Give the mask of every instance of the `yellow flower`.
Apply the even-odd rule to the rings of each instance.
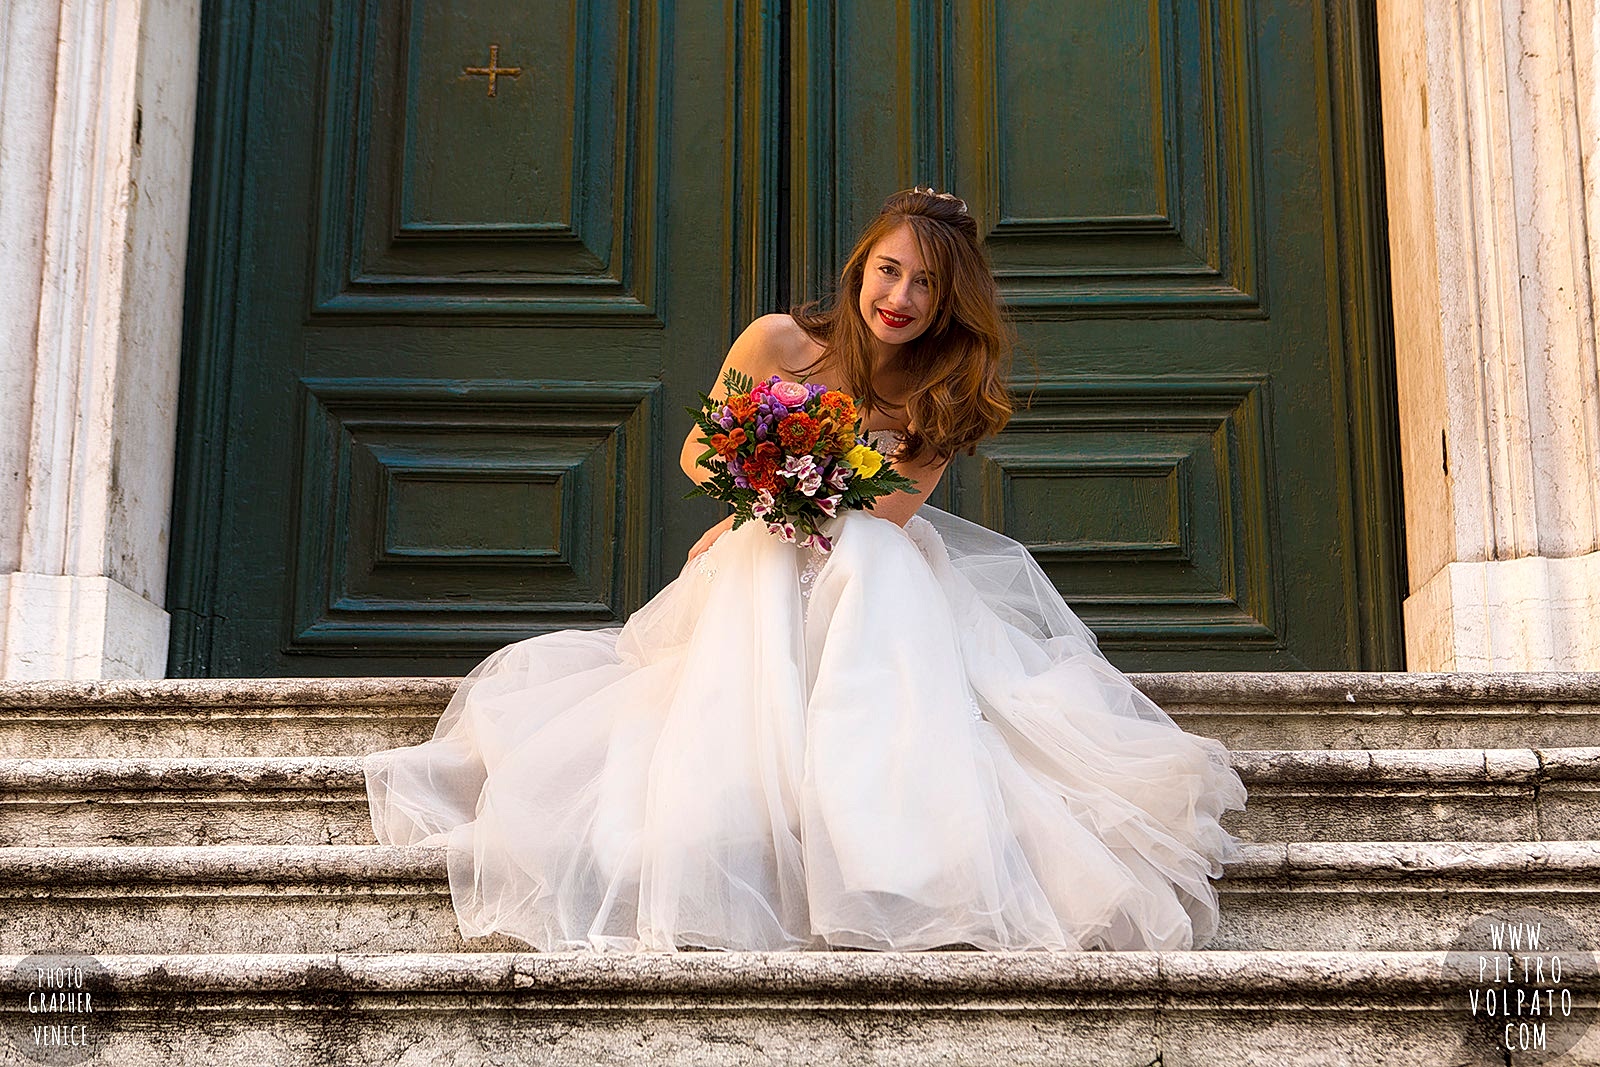
[[[854,468],[859,476],[866,478],[870,478],[876,475],[881,468],[885,458],[879,453],[866,445],[858,444],[844,456],[845,462]]]

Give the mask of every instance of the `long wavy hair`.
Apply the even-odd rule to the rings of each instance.
[[[873,409],[905,413],[909,430],[896,456],[916,460],[929,452],[943,462],[959,452],[974,453],[978,442],[1001,431],[1014,411],[1005,382],[1015,336],[1002,310],[991,266],[981,245],[977,225],[962,202],[951,195],[913,189],[892,194],[859,239],[842,268],[838,291],[831,300],[816,300],[791,310],[791,317],[825,350],[804,372],[810,374],[831,358],[848,380],[840,384]],[[902,350],[901,365],[914,384],[903,404],[893,404],[875,389],[872,378],[874,338],[858,307],[870,250],[901,226],[909,226],[929,275],[932,320],[926,330]]]

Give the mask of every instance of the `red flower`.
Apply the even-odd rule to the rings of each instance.
[[[777,437],[782,446],[791,453],[809,453],[816,446],[821,430],[816,420],[805,414],[797,412],[784,417],[779,423],[777,429]]]
[[[769,458],[758,456],[748,460],[743,464],[742,474],[752,489],[775,491],[778,487],[777,468],[776,462]]]
[[[782,455],[782,450],[772,441],[763,441],[757,445],[753,456],[745,460],[742,466],[742,474],[752,489],[776,491],[779,487],[779,480],[777,476],[778,463]]]

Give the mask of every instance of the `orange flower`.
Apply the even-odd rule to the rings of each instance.
[[[710,446],[724,459],[730,458],[747,439],[746,431],[741,427],[735,427],[730,433],[713,435],[709,440]]]
[[[742,422],[754,416],[757,410],[757,405],[748,394],[742,394],[731,395],[726,401],[726,405],[734,418]]]
[[[810,416],[797,411],[785,417],[779,423],[777,429],[777,438],[784,448],[793,453],[808,453],[816,446],[820,433],[820,428],[817,422]]]
[[[777,464],[773,458],[759,455],[745,461],[741,472],[752,489],[776,491],[778,487]]]
[[[783,452],[776,443],[769,441],[762,441],[756,447],[754,458],[759,461],[771,462],[775,467]]]
[[[836,390],[829,390],[821,395],[818,401],[818,410],[820,414],[831,418],[837,423],[854,423],[858,417],[853,399],[846,394]]]
[[[823,451],[830,455],[841,455],[855,446],[856,442],[853,423],[838,423],[835,419],[825,417],[818,421],[818,444]]]

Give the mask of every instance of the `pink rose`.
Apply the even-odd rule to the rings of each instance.
[[[774,398],[788,407],[793,408],[801,406],[809,399],[809,392],[805,386],[795,382],[781,380],[771,384],[770,393]]]

